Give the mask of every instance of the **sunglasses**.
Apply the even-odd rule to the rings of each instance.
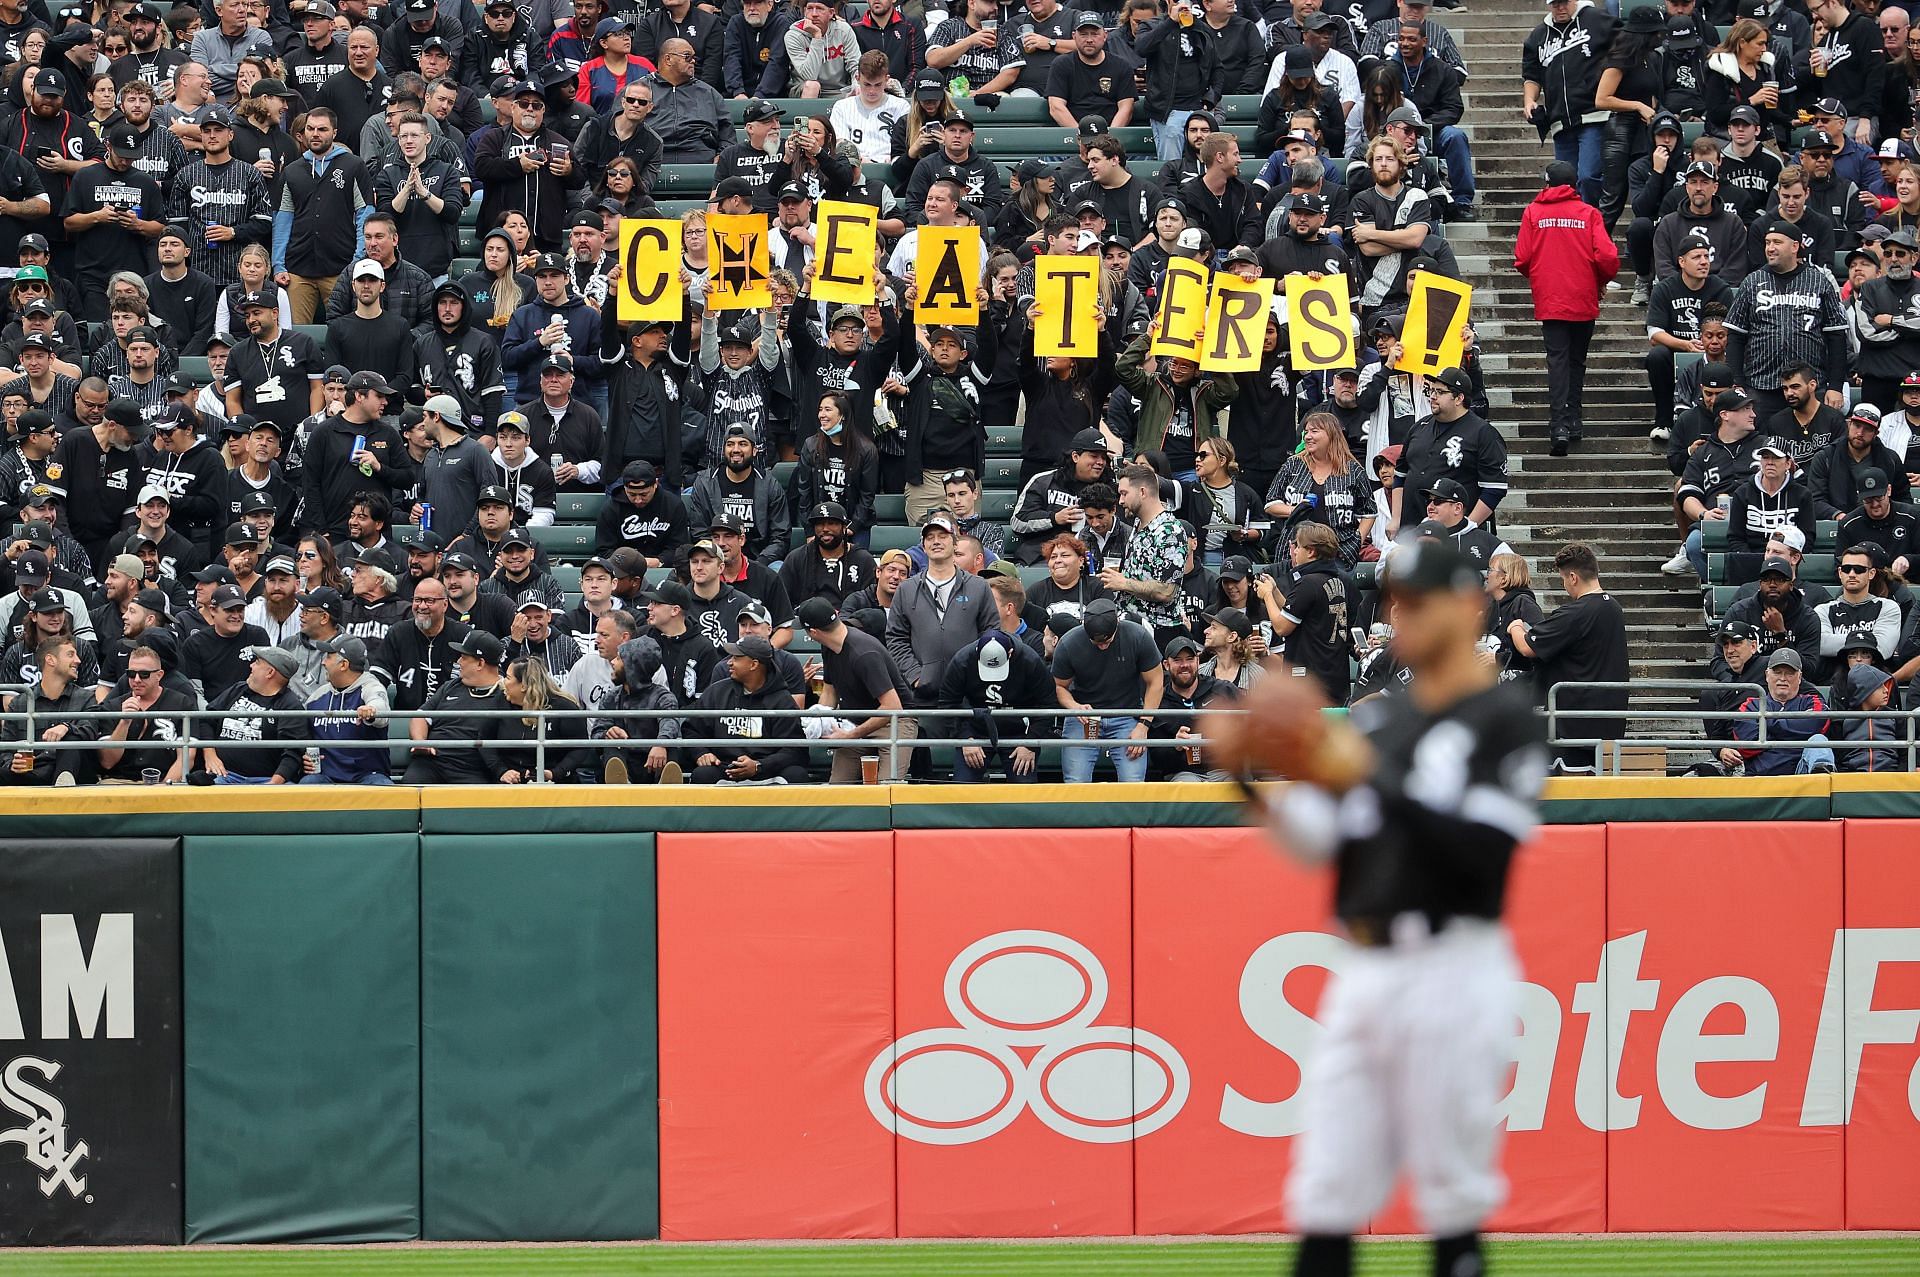
[[[302,550],[297,552],[297,557],[304,559],[318,559],[320,556],[317,551],[309,550]]]
[[[1872,571],[1871,566],[1854,564],[1840,564],[1837,569],[1840,574],[1848,575],[1863,574]]]
[[[641,98],[629,97],[624,99],[625,103],[631,105],[651,105],[652,98]]]
[[[145,679],[159,677],[162,672],[157,669],[147,670],[129,669],[126,672],[128,679]]]

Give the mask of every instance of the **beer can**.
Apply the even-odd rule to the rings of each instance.
[[[432,531],[432,516],[433,510],[431,502],[419,502],[420,509],[419,525],[423,531]]]

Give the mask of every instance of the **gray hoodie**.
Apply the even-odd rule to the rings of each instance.
[[[663,743],[677,741],[681,736],[681,719],[677,717],[653,718],[627,712],[638,710],[675,711],[680,707],[672,692],[655,680],[662,667],[663,658],[658,642],[650,636],[638,636],[620,644],[617,655],[621,683],[600,705],[601,716],[596,718],[592,735],[597,739],[607,739],[608,728],[620,727],[628,740],[637,744],[657,741]]]
[[[1909,770],[1905,750],[1894,747],[1906,739],[1901,723],[1892,719],[1849,719],[1836,722],[1835,744],[1845,741],[1869,744],[1866,748],[1838,748],[1835,753],[1840,770],[1846,772],[1901,772]],[[1867,698],[1890,679],[1889,675],[1870,664],[1857,666],[1847,671],[1838,688],[1843,694],[1838,709],[1853,711],[1861,710]],[[1886,709],[1897,708],[1890,702]]]

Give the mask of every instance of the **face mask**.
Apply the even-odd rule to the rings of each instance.
[[[841,434],[843,427],[843,423],[837,422],[830,425],[822,427],[822,433],[829,438],[835,438]]]

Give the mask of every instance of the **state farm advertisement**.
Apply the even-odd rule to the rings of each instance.
[[[1282,858],[1258,832],[1241,829],[1080,829],[739,836],[663,834],[659,840],[663,1235],[671,1238],[1167,1234],[1286,1230],[1280,1193],[1301,1119],[1300,1064],[1316,1049],[1316,1001],[1346,948],[1327,928],[1328,881]],[[1920,1155],[1920,824],[1887,820],[1793,824],[1630,824],[1548,827],[1519,856],[1509,914],[1525,972],[1504,1119],[1510,1200],[1490,1227],[1518,1231],[1911,1228],[1920,1224],[1910,1171]],[[1399,1198],[1373,1222],[1379,1232],[1418,1231],[1418,1216]]]

